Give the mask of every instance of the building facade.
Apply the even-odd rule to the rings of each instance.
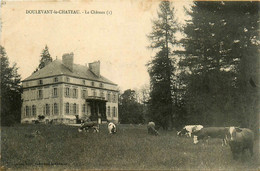
[[[100,63],[99,61],[91,63],[87,66],[79,65],[73,63],[73,53],[62,55],[62,60],[55,60],[22,81],[23,88],[22,101],[23,99],[21,122],[24,123],[33,123],[43,117],[45,122],[62,123],[76,123],[76,121],[81,119],[84,120],[89,119],[100,122],[107,121],[118,122],[118,89],[117,85],[104,77],[100,75]]]

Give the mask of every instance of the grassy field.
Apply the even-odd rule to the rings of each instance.
[[[106,125],[101,125],[101,133],[83,132],[79,133],[76,127],[61,125],[19,125],[12,127],[1,127],[1,168],[22,169],[59,169],[109,169],[113,170],[118,169],[144,169],[149,170],[153,169],[157,170],[182,169],[198,169],[202,170],[206,169],[219,170],[257,170],[259,163],[259,151],[258,153],[259,142],[255,141],[255,153],[252,158],[246,155],[243,160],[233,161],[229,146],[221,147],[221,139],[211,139],[208,144],[200,143],[197,145],[192,144],[192,139],[183,137],[177,137],[175,131],[160,131],[160,136],[154,136],[148,135],[145,126],[133,125],[118,125],[118,133],[114,135],[108,135]],[[40,135],[34,137],[30,134],[36,130],[40,131]]]

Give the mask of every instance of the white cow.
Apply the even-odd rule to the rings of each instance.
[[[185,126],[184,126],[182,130],[177,132],[178,137],[179,136],[186,135],[189,137],[190,137],[193,135],[191,134],[202,129],[204,127],[201,125],[187,125]]]
[[[116,132],[116,125],[114,123],[110,122],[109,124],[108,122],[108,130],[109,134],[115,134]]]
[[[149,122],[147,126],[148,134],[155,135],[159,135],[159,133],[155,128],[155,123],[153,122]]]

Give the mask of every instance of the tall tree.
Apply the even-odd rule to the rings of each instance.
[[[150,97],[151,98],[149,104],[150,118],[165,129],[172,128],[173,104],[173,82],[173,74],[175,69],[174,66],[174,61],[172,57],[173,53],[173,48],[176,43],[175,34],[178,30],[178,26],[176,21],[174,17],[174,9],[169,1],[163,1],[159,4],[158,19],[154,20],[153,23],[152,32],[148,36],[151,42],[150,49],[156,50],[156,54],[148,64],[148,70],[150,77],[150,84],[151,88]]]
[[[183,30],[187,36],[183,40],[183,44],[185,48],[185,58],[180,63],[190,71],[186,75],[187,90],[185,96],[187,106],[187,110],[190,115],[191,120],[205,124],[215,124],[213,125],[230,124],[242,125],[248,117],[246,113],[250,110],[244,106],[244,112],[241,112],[241,106],[251,104],[247,100],[251,101],[252,93],[243,100],[241,94],[246,90],[239,91],[239,82],[244,74],[243,84],[249,85],[250,74],[244,75],[249,69],[251,73],[257,73],[256,67],[259,62],[257,57],[258,53],[257,46],[259,41],[258,37],[259,25],[259,2],[195,2],[189,13],[191,19]],[[243,126],[251,127],[248,124]],[[250,62],[253,67],[250,67]],[[243,101],[247,101],[245,104]],[[255,102],[255,97],[253,101]]]
[[[1,113],[1,125],[5,126],[9,126],[15,123],[16,123],[20,122],[21,114],[21,103],[22,105],[21,98],[21,92],[22,90],[20,84],[20,76],[17,72],[18,69],[15,63],[13,66],[9,66],[9,63],[7,55],[5,50],[4,47],[0,46],[0,56],[1,68],[0,66],[1,72],[1,107],[0,105]]]
[[[43,68],[48,64],[53,61],[53,60],[49,52],[48,46],[46,45],[44,49],[43,49],[40,57],[41,59],[40,58],[40,63],[34,72],[35,72]]]

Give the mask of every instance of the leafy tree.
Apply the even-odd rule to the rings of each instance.
[[[144,123],[143,105],[137,102],[136,95],[135,91],[130,89],[127,90],[126,89],[122,95],[120,95],[119,110],[120,117],[119,115],[120,121],[120,123],[131,123],[133,124]]]
[[[1,68],[0,66],[1,72],[1,121],[1,125],[5,126],[9,126],[15,123],[16,123],[20,122],[21,116],[21,103],[22,105],[21,98],[21,92],[22,90],[20,84],[20,76],[17,72],[18,68],[17,69],[16,64],[10,67],[9,64],[8,58],[5,50],[4,47],[0,46],[0,56]]]
[[[148,70],[150,77],[150,86],[151,86],[149,106],[150,119],[154,121],[165,129],[172,128],[173,104],[173,92],[174,88],[173,79],[173,74],[175,70],[174,63],[175,62],[172,57],[173,53],[172,53],[174,45],[176,44],[175,34],[178,30],[178,26],[174,17],[174,9],[169,1],[162,1],[159,6],[160,11],[158,11],[158,19],[153,21],[153,30],[148,36],[151,42],[150,48],[157,51],[151,62],[148,63]]]
[[[47,44],[44,49],[43,49],[40,57],[41,59],[40,58],[40,63],[37,68],[34,72],[36,72],[41,69],[43,68],[48,64],[53,61],[53,60],[49,52],[49,50],[47,46]]]

